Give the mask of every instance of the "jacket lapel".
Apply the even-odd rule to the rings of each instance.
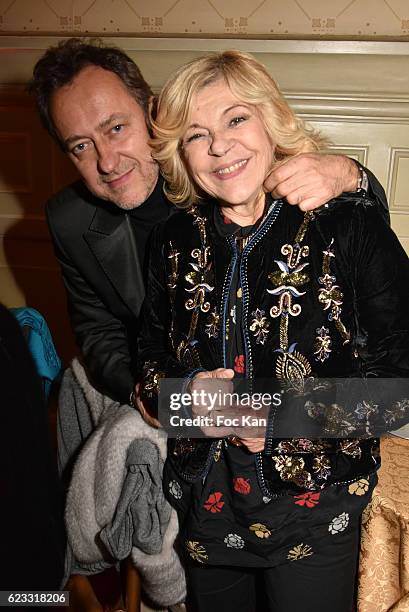
[[[120,211],[111,210],[103,206],[97,206],[95,214],[88,231],[84,234],[84,238],[109,280],[112,286],[135,317],[138,317],[145,293],[142,272],[137,251],[134,233],[129,216]]]

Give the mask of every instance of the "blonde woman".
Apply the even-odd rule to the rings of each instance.
[[[409,373],[407,288],[409,281],[408,258],[374,204],[361,193],[345,194],[317,213],[305,213],[264,193],[263,184],[271,166],[302,152],[319,150],[324,140],[295,116],[267,71],[256,59],[235,50],[197,59],[178,70],[166,84],[159,98],[152,145],[165,179],[167,197],[183,209],[159,227],[153,240],[140,353],[145,366],[143,385],[146,396],[153,396],[161,377],[179,377],[196,390],[209,378],[256,378],[301,381],[312,377],[405,376]],[[228,436],[222,427],[218,438],[213,426],[210,438],[171,438],[164,478],[165,493],[179,514],[181,546],[185,549],[190,611],[225,610],[292,612],[348,612],[352,610],[361,511],[369,501],[379,463],[378,440],[320,439]]]

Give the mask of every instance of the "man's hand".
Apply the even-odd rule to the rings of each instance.
[[[140,413],[142,418],[147,424],[156,429],[160,428],[161,426],[160,422],[155,418],[149,414],[148,410],[145,407],[143,401],[140,396],[140,387],[139,383],[135,385],[135,390],[133,396],[133,402],[134,406]]]
[[[274,168],[267,178],[264,184],[265,191],[272,193],[273,197],[286,199],[290,204],[297,205],[304,211],[312,210],[323,205],[331,199],[338,196],[343,192],[353,191],[357,189],[359,178],[359,170],[357,164],[348,157],[341,155],[306,153],[292,157]]]

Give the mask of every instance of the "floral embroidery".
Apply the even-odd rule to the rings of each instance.
[[[175,293],[177,287],[178,277],[178,272],[179,256],[180,254],[173,246],[171,241],[169,244],[170,249],[169,251],[168,258],[170,262],[170,272],[168,276],[168,280],[167,284],[172,301],[173,301]]]
[[[308,262],[301,263],[301,259],[309,256],[309,247],[305,245],[301,246],[310,221],[313,217],[313,213],[305,213],[303,222],[296,235],[294,245],[286,244],[282,246],[281,253],[287,257],[287,262],[280,260],[274,260],[280,270],[271,273],[268,277],[275,289],[266,289],[269,294],[279,297],[278,305],[273,305],[270,310],[270,317],[275,318],[280,317],[280,346],[275,352],[279,353],[276,364],[276,376],[280,379],[289,380],[296,389],[302,389],[304,379],[311,374],[311,367],[306,357],[295,350],[296,343],[289,344],[288,329],[290,316],[295,317],[301,313],[301,304],[293,304],[293,298],[298,298],[305,295],[305,291],[300,291],[300,287],[308,283],[310,279],[304,270],[309,264]]]
[[[196,541],[186,541],[186,549],[192,559],[198,562],[203,563],[208,560],[208,555],[207,555],[205,547]]]
[[[327,530],[333,535],[343,532],[347,527],[349,523],[349,514],[345,512],[333,518]]]
[[[387,425],[391,425],[398,421],[407,415],[409,411],[409,399],[405,398],[405,399],[397,401],[389,408],[385,411],[384,418]]]
[[[313,458],[313,470],[319,480],[326,480],[331,473],[331,465],[329,457],[322,454]]]
[[[215,450],[213,456],[214,461],[217,462],[220,460],[221,454],[221,450],[223,442],[223,439],[222,439],[218,441],[218,442]]]
[[[210,313],[209,313],[205,327],[205,331],[209,338],[216,338],[218,337],[220,322],[220,317],[218,313],[216,308]]]
[[[295,349],[297,343],[293,343],[286,351],[277,348],[275,352],[281,353],[277,361],[276,368],[276,375],[278,379],[291,381],[294,387],[299,390],[303,389],[303,380],[311,374],[311,367],[306,357],[297,351]]]
[[[195,369],[201,367],[201,363],[199,354],[196,347],[198,341],[194,339],[188,340],[190,339],[184,338],[179,344],[176,351],[177,358],[179,362],[189,369]],[[194,314],[192,318],[192,323],[195,327],[196,323],[193,321],[198,318]]]
[[[225,543],[227,547],[231,548],[242,549],[244,546],[244,540],[239,535],[229,533],[224,539],[224,543]]]
[[[279,473],[281,480],[295,483],[298,486],[305,488],[309,488],[312,486],[310,473],[304,469],[305,463],[303,458],[285,455],[278,456],[271,456],[275,464],[275,468]]]
[[[340,442],[340,451],[345,454],[354,458],[359,459],[361,458],[362,451],[359,440],[353,440],[345,439]]]
[[[185,304],[188,310],[199,308],[203,312],[208,312],[210,308],[210,303],[205,301],[205,294],[214,290],[214,286],[211,285],[214,279],[213,280],[212,262],[207,263],[208,251],[208,246],[203,251],[199,249],[193,249],[192,254],[191,252],[192,257],[198,259],[199,263],[191,262],[189,265],[193,268],[185,276],[185,280],[193,287],[184,289],[189,293],[195,293],[194,297],[187,300]],[[203,258],[203,253],[205,254]]]
[[[359,479],[359,480],[350,484],[348,488],[348,493],[352,495],[362,496],[366,494],[368,492],[369,488],[369,481],[366,479]]]
[[[225,503],[226,502],[220,500],[223,496],[224,495],[220,492],[217,492],[210,494],[208,498],[204,504],[204,508],[212,513],[222,512],[221,511]]]
[[[320,496],[320,492],[307,492],[300,495],[295,496],[295,504],[301,506],[305,506],[309,508],[312,508],[319,504]]]
[[[321,441],[314,441],[309,439],[303,438],[297,438],[299,439],[285,440],[281,440],[275,448],[275,450],[281,453],[307,453],[318,452],[323,450],[326,444]]]
[[[270,537],[271,535],[271,531],[263,524],[257,523],[250,525],[249,530],[252,531],[258,538],[262,539],[266,539]]]
[[[298,545],[289,550],[287,557],[287,559],[292,560],[290,561],[300,560],[306,557],[313,555],[313,552],[311,546],[302,543]]]
[[[242,353],[241,355],[237,355],[234,360],[234,371],[238,373],[244,373],[245,369],[245,363],[244,356]]]
[[[260,344],[264,345],[268,335],[269,331],[269,323],[265,315],[265,311],[257,308],[256,310],[251,313],[251,315],[253,318],[251,324],[249,328],[253,333],[256,340],[256,344]]]
[[[378,414],[379,410],[379,406],[373,402],[364,400],[358,403],[356,408],[354,412],[359,420],[368,422],[372,415]]]
[[[143,395],[150,399],[157,395],[159,391],[159,385],[161,378],[164,378],[165,374],[157,369],[158,367],[158,362],[148,361],[144,363],[143,370]]]
[[[317,328],[316,331],[317,335],[315,339],[314,346],[314,353],[316,361],[324,362],[329,356],[331,352],[332,341],[329,335],[329,330],[323,326],[321,328]]]
[[[183,493],[182,489],[180,485],[177,481],[173,480],[172,479],[169,483],[169,491],[172,496],[176,499],[181,499]]]
[[[335,258],[334,247],[334,239],[332,239],[326,250],[323,253],[323,258],[322,275],[317,279],[322,286],[319,290],[318,300],[323,307],[323,311],[329,311],[328,320],[333,321],[345,344],[350,341],[350,334],[346,329],[340,318],[342,310],[343,298],[343,294],[340,288],[336,283],[336,276],[332,275],[330,267],[331,258]]]
[[[233,479],[233,486],[235,491],[243,495],[247,495],[251,492],[251,487],[249,479],[246,479],[242,477],[238,477]]]
[[[176,352],[178,360],[188,368],[194,368],[201,367],[200,358],[197,350],[195,346],[197,342],[194,338],[198,322],[199,312],[206,313],[210,312],[210,304],[206,299],[206,294],[214,290],[213,282],[214,278],[210,256],[211,248],[207,245],[206,224],[206,218],[200,216],[197,207],[194,206],[189,209],[188,214],[192,214],[194,218],[193,224],[199,228],[201,247],[192,250],[191,255],[196,261],[188,263],[192,269],[186,273],[185,280],[189,286],[184,289],[189,293],[195,293],[185,303],[186,310],[192,310],[192,316],[187,337],[182,340],[179,345]]]

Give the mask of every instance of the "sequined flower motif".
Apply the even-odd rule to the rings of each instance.
[[[224,543],[225,543],[227,547],[231,548],[242,549],[244,546],[244,540],[239,535],[229,533],[224,539]]]
[[[400,420],[407,417],[409,410],[409,399],[405,398],[394,403],[391,407],[386,409],[384,415],[384,419],[387,425],[391,425]]]
[[[142,391],[143,395],[150,399],[151,399],[158,394],[160,381],[165,375],[163,371],[159,371],[158,367],[158,363],[155,361],[146,361],[143,366],[143,382]]]
[[[332,283],[336,283],[336,277],[329,274],[326,274],[318,279],[320,283],[324,285],[324,287],[320,288],[319,291],[318,301],[322,304],[324,310],[327,310],[334,307],[334,311],[337,315],[340,308],[338,307],[342,306],[343,300],[343,294],[339,286]],[[329,320],[333,319],[330,314]]]
[[[245,372],[245,359],[243,354],[239,354],[241,355],[237,355],[234,359],[234,371],[241,374]]]
[[[272,458],[275,464],[275,468],[279,473],[281,480],[285,481],[294,482],[297,486],[309,488],[311,484],[311,474],[304,469],[305,463],[303,458],[286,455],[272,456]]]
[[[265,315],[265,311],[257,308],[256,310],[251,313],[251,315],[253,318],[249,329],[252,331],[256,340],[256,344],[260,344],[264,345],[268,335],[269,331],[269,323]]]
[[[200,266],[200,265],[193,262],[188,263],[192,269],[185,276],[185,280],[193,287],[190,289],[186,289],[187,292],[193,292],[200,288],[205,290],[207,292],[211,292],[214,288],[213,284],[214,278],[212,268],[210,263],[205,267]]]
[[[215,492],[210,494],[208,498],[204,504],[204,508],[212,513],[222,512],[221,511],[225,503],[224,501],[221,501],[223,494],[220,492]]]
[[[258,538],[262,539],[266,539],[270,537],[271,535],[271,531],[263,524],[259,523],[255,523],[251,525],[250,524],[249,530],[253,532]]]
[[[223,440],[219,440],[217,444],[216,448],[213,454],[213,458],[215,462],[218,462],[220,460],[221,454],[221,449],[223,442]]]
[[[205,331],[209,338],[217,338],[219,331],[220,317],[218,313],[216,308],[207,316],[207,322],[205,326]]]
[[[362,402],[358,402],[355,411],[354,411],[358,419],[362,421],[366,421],[370,419],[371,415],[378,413],[378,406],[374,402],[370,401],[363,400]]]
[[[333,535],[343,532],[347,527],[349,523],[349,514],[345,512],[333,518],[327,530]]]
[[[345,439],[340,442],[340,448],[341,452],[356,459],[360,459],[362,454],[362,450],[360,445],[360,441],[357,439],[349,440],[351,439]]]
[[[233,479],[233,486],[235,491],[243,495],[248,495],[251,490],[250,480],[242,477],[237,477]]]
[[[301,506],[305,506],[308,508],[312,508],[319,504],[320,496],[320,492],[306,492],[306,493],[299,495],[294,496],[295,504]]]
[[[328,329],[323,326],[321,328],[317,328],[316,331],[317,335],[314,342],[314,353],[316,361],[324,362],[329,356],[331,352],[332,341]]]
[[[176,499],[181,499],[183,492],[181,487],[179,483],[175,480],[171,480],[169,483],[169,493]]]
[[[185,545],[188,553],[194,561],[198,562],[203,563],[208,560],[208,555],[207,555],[205,547],[196,541],[186,541]]]
[[[287,557],[287,559],[292,560],[290,561],[300,560],[306,557],[313,555],[313,552],[311,546],[302,543],[298,545],[289,550]]]
[[[321,480],[326,480],[331,473],[331,464],[330,459],[324,455],[320,455],[313,458],[313,470],[317,478]]]
[[[352,495],[362,496],[366,494],[369,489],[369,481],[366,479],[360,479],[350,484],[348,488],[348,493]]]
[[[269,274],[268,277],[274,287],[282,288],[288,289],[301,286],[309,282],[309,275],[302,271],[310,264],[306,263],[297,265],[295,268],[289,267],[288,263],[281,260],[275,260],[275,263],[279,266],[279,271],[276,271]],[[270,294],[274,291],[268,290]]]

